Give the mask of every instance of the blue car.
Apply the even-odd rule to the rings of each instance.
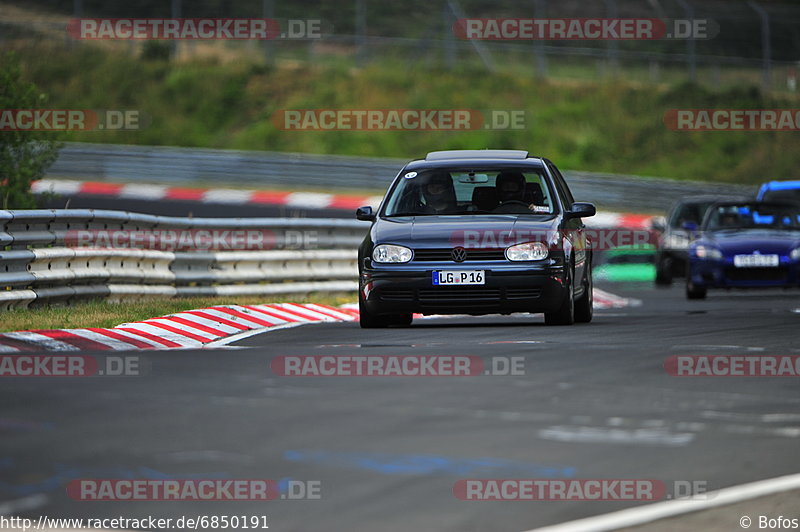
[[[689,247],[689,263],[687,275],[686,294],[688,299],[705,299],[708,288],[743,288],[800,287],[800,205],[785,203],[752,202],[723,202],[714,204],[706,213],[702,226]]]

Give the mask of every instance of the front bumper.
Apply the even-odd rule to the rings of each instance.
[[[478,315],[494,313],[535,312],[552,312],[560,307],[566,294],[565,273],[563,264],[557,260],[547,260],[540,263],[477,262],[456,264],[452,262],[444,263],[377,265],[362,268],[359,284],[361,300],[369,312],[376,314],[417,313],[426,314],[465,314]],[[485,285],[435,286],[432,280],[433,272],[449,270],[485,270]]]
[[[782,258],[778,267],[736,268],[731,258],[726,258],[722,260],[700,260],[696,258],[690,258],[689,263],[691,282],[696,286],[711,288],[786,288],[800,287],[800,263]]]

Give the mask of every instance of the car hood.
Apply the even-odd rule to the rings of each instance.
[[[373,242],[399,244],[414,248],[438,248],[454,246],[503,247],[516,243],[542,239],[545,235],[550,242],[556,238],[558,230],[558,217],[554,215],[542,216],[535,219],[526,219],[512,215],[488,215],[474,216],[426,216],[400,217],[378,220],[371,229]]]
[[[726,255],[741,254],[751,254],[757,251],[761,254],[775,254],[786,255],[796,248],[800,246],[800,232],[789,231],[762,230],[748,230],[732,232],[721,231],[707,234],[704,239],[707,243],[718,248]]]

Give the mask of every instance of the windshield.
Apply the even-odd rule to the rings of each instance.
[[[713,207],[709,212],[705,227],[709,230],[730,230],[753,229],[788,230],[800,230],[800,207],[773,205],[740,204],[742,205],[721,205]]]
[[[708,208],[713,202],[709,201],[710,202],[694,203],[687,203],[680,206],[675,212],[670,221],[670,226],[677,229],[682,228],[683,224],[687,222],[693,222],[699,225],[703,219],[705,213]]]
[[[496,169],[454,170],[435,169],[405,173],[387,198],[384,216],[406,216],[480,214],[553,214],[553,196],[542,170],[530,167],[522,169]]]
[[[800,204],[800,189],[786,189],[782,190],[770,190],[764,193],[763,201],[786,202],[796,203]]]

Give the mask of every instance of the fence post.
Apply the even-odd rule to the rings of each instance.
[[[265,40],[263,45],[264,47],[265,61],[268,65],[273,63],[273,57],[274,47],[272,40],[279,37],[280,33],[277,35],[267,37],[272,37]],[[262,17],[268,19],[274,19],[274,0],[262,0]]]
[[[547,76],[547,58],[544,49],[544,42],[540,39],[536,39],[534,42],[534,47],[536,60],[535,67],[536,76],[544,80]],[[546,17],[546,0],[534,0],[534,17],[538,19]]]
[[[444,35],[443,42],[445,63],[448,70],[453,70],[455,63],[456,55],[453,26],[455,22],[452,11],[445,2],[442,7],[443,27]]]
[[[73,19],[80,19],[83,15],[83,0],[73,0]],[[65,32],[67,43],[66,43],[68,48],[71,49],[76,45],[75,39],[67,32]]]
[[[357,51],[356,61],[358,66],[362,66],[365,62],[366,48],[366,5],[365,0],[355,0],[355,23],[356,29]]]
[[[687,47],[689,78],[691,82],[697,82],[696,52],[696,43],[693,35],[687,39]],[[677,0],[684,12],[684,14],[689,21],[693,21],[695,13],[693,6],[686,0]],[[692,31],[694,27],[692,22]]]
[[[615,76],[619,68],[618,47],[618,43],[614,40],[607,40],[607,56],[612,76]],[[616,0],[605,0],[607,11],[607,18],[614,19],[618,18],[618,12]]]
[[[771,47],[770,18],[768,13],[764,8],[754,1],[749,1],[748,5],[758,14],[761,19],[762,45],[762,55],[763,59],[762,76],[762,86],[765,91],[770,89],[771,83]]]
[[[181,0],[171,0],[171,16],[174,20],[181,17]],[[177,59],[179,52],[179,39],[173,39],[171,47],[172,49],[172,59],[175,60]]]

